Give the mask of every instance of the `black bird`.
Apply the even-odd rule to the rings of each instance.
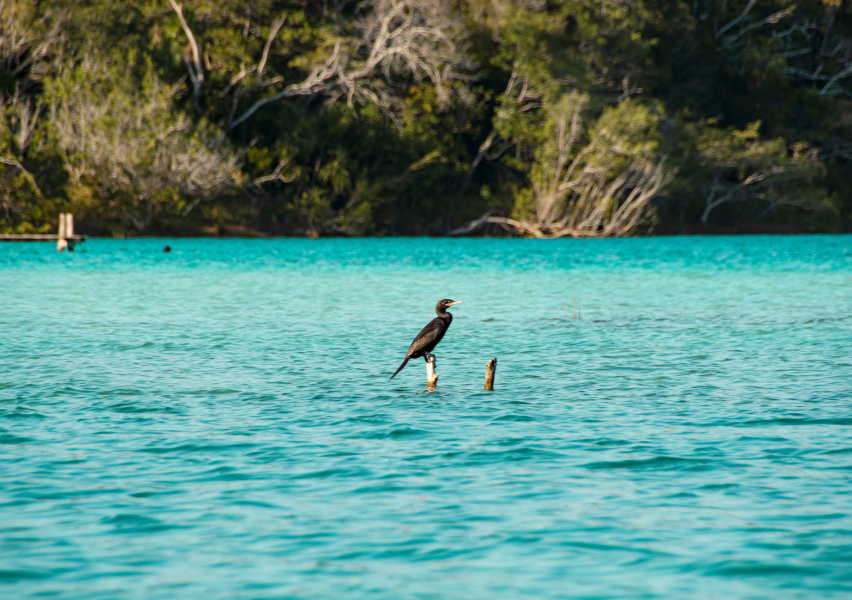
[[[410,346],[406,354],[405,359],[401,365],[390,379],[393,379],[406,365],[410,359],[422,357],[428,362],[432,354],[430,354],[441,340],[448,329],[452,321],[452,315],[445,310],[452,305],[463,303],[460,301],[455,301],[447,299],[442,299],[436,306],[436,312],[438,316],[423,328],[416,337]]]

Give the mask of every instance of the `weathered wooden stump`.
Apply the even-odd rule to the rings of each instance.
[[[68,245],[66,238],[67,235],[65,213],[61,213],[59,216],[59,223],[57,245],[57,251],[62,252]]]
[[[65,226],[66,244],[69,251],[73,251],[75,246],[76,240],[74,234],[74,221],[73,214],[69,213],[65,213]]]
[[[431,357],[427,359],[426,365],[427,377],[427,386],[431,388],[437,387],[436,386],[439,376],[435,371],[436,365],[436,360],[433,354]]]
[[[496,372],[497,360],[495,356],[494,358],[490,359],[486,365],[484,391],[493,391],[493,385]]]

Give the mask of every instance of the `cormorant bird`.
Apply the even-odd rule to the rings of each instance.
[[[405,359],[401,365],[390,379],[393,379],[406,365],[410,359],[422,357],[428,362],[432,355],[431,352],[441,340],[452,322],[452,315],[445,310],[450,306],[462,303],[461,301],[455,301],[448,299],[442,299],[436,306],[435,310],[438,316],[423,328],[416,337],[410,346],[406,354]]]

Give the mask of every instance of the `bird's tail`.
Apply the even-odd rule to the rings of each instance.
[[[391,377],[389,380],[392,380],[406,365],[409,361],[411,359],[407,358],[406,358],[397,370]]]

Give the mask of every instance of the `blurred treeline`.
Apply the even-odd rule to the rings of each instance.
[[[852,220],[852,0],[0,0],[0,233],[55,230],[58,212],[74,212],[80,230],[100,235],[209,234],[352,235],[444,234],[476,219],[465,231],[590,236],[659,232],[746,231],[842,231]]]

